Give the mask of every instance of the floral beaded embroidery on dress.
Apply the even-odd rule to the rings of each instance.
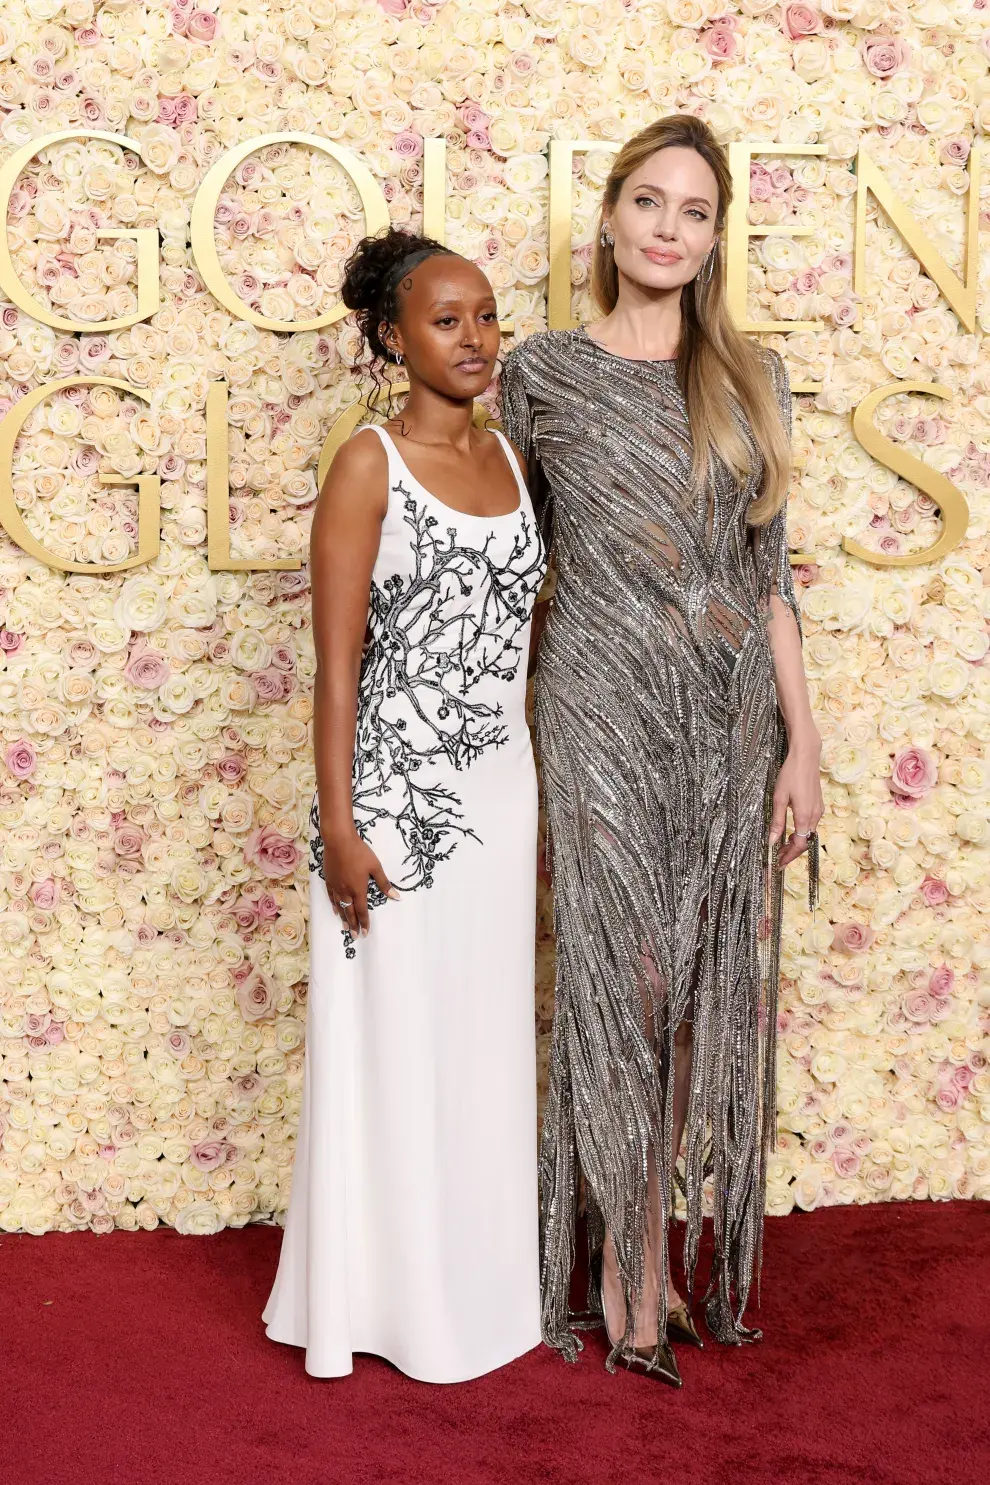
[[[388,574],[371,588],[367,639],[361,669],[352,792],[355,826],[366,843],[384,826],[397,830],[403,843],[403,867],[392,884],[404,892],[432,886],[435,868],[452,855],[460,837],[478,838],[449,779],[487,751],[504,745],[509,737],[496,685],[512,683],[526,658],[521,647],[545,565],[543,546],[531,515],[520,512],[520,529],[507,554],[491,533],[475,547],[452,525],[440,531],[442,519],[412,494],[399,479],[391,492],[402,501],[404,523],[409,529],[407,570]],[[324,876],[318,800],[314,795],[310,817],[310,866]],[[369,885],[369,908],[379,907],[386,899],[373,881]],[[353,956],[353,938],[345,927],[343,936],[347,957]]]
[[[388,499],[371,584],[367,642],[360,673],[352,793],[356,826],[400,894],[376,898],[368,935],[344,940],[326,885],[316,812],[310,874],[310,966],[304,1087],[290,1205],[277,1278],[264,1316],[272,1339],[306,1348],[306,1368],[316,1376],[344,1376],[359,1351],[384,1356],[408,1375],[432,1382],[461,1381],[494,1370],[540,1342],[534,996],[538,796],[526,704],[530,617],[546,569],[543,545],[515,453],[498,435],[520,497],[516,510],[494,518],[466,513],[441,503],[415,478],[386,429],[373,428],[387,454]]]

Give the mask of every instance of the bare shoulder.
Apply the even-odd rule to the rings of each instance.
[[[384,476],[387,470],[387,454],[380,437],[372,431],[370,426],[366,425],[354,432],[339,448],[331,464],[331,473],[340,476],[349,477],[361,475],[373,475],[378,471]]]
[[[379,436],[366,427],[356,431],[335,453],[321,492],[321,502],[324,498],[336,505],[369,507],[383,514],[387,505],[388,491],[388,463],[386,451]]]

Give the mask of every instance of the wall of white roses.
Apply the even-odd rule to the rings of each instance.
[[[191,204],[211,164],[260,133],[312,133],[357,152],[381,186],[394,223],[421,222],[425,138],[447,140],[447,241],[485,266],[516,338],[546,325],[548,146],[552,139],[620,141],[662,112],[697,110],[725,139],[824,145],[824,155],[754,159],[749,220],[767,229],[801,222],[809,234],[755,236],[748,255],[751,318],[821,325],[767,338],[816,394],[797,396],[790,534],[802,595],[807,663],[825,746],[824,906],[809,916],[799,869],[789,882],[781,996],[777,1151],[769,1171],[768,1211],[889,1198],[990,1197],[987,948],[988,919],[990,456],[987,254],[980,250],[977,325],[962,326],[897,230],[871,205],[862,292],[853,292],[853,164],[861,141],[955,271],[962,274],[969,148],[990,127],[989,0],[609,0],[579,5],[560,0],[229,0],[151,5],[112,0],[11,0],[0,20],[0,159],[59,129],[126,134],[136,149],[90,140],[53,144],[24,167],[10,196],[6,242],[19,280],[51,314],[92,328],[60,331],[0,299],[0,416],[36,388],[64,377],[117,379],[135,390],[77,384],[34,408],[14,451],[13,494],[30,531],[63,560],[112,565],[137,551],[137,489],[139,475],[161,479],[161,548],[150,564],[102,577],[55,570],[0,533],[0,1219],[6,1230],[174,1226],[203,1233],[285,1211],[300,1091],[306,991],[306,829],[314,781],[309,730],[313,665],[306,571],[211,571],[206,553],[206,397],[211,382],[227,381],[231,550],[245,560],[305,559],[318,453],[330,426],[369,387],[350,320],[284,335],[247,323],[208,292],[189,247]],[[242,160],[220,194],[214,238],[225,276],[245,304],[272,321],[317,319],[336,305],[342,262],[365,222],[353,182],[325,152],[280,142]],[[867,394],[893,380],[941,383],[951,397],[894,396],[876,412],[884,436],[954,482],[970,503],[967,539],[936,564],[878,569],[842,551],[850,534],[893,557],[929,547],[940,526],[932,499],[871,458],[851,434],[850,414]],[[611,156],[592,150],[574,155],[573,310],[585,318],[593,211]],[[105,333],[100,323],[137,312],[136,244],[96,236],[104,228],[158,228],[163,304],[148,321]],[[541,886],[537,1008],[543,1077],[553,994],[549,894]]]

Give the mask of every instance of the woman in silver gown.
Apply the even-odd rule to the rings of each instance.
[[[761,1249],[766,1160],[775,1127],[774,1059],[782,867],[809,846],[822,810],[818,740],[808,700],[784,525],[790,419],[788,378],[780,357],[745,340],[731,323],[725,298],[722,232],[732,187],[724,154],[704,124],[682,115],[649,126],[619,152],[604,192],[593,285],[605,317],[589,329],[534,334],[508,356],[502,378],[505,425],[530,460],[531,488],[551,516],[557,580],[539,651],[535,706],[555,904],[557,979],[549,1089],[541,1151],[543,1327],[545,1340],[573,1360],[579,1347],[568,1305],[580,1180],[583,1176],[592,1264],[591,1309],[602,1310],[611,1346],[609,1370],[619,1361],[680,1386],[671,1339],[702,1345],[689,1308],[706,1199],[714,1211],[714,1257],[705,1313],[710,1332],[725,1344],[760,1338],[742,1322]],[[671,1283],[667,1232],[683,1135],[688,1304]]]

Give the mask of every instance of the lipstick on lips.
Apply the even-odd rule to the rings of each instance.
[[[645,255],[658,264],[662,266],[668,266],[681,260],[681,255],[677,253],[656,249],[644,249]]]

